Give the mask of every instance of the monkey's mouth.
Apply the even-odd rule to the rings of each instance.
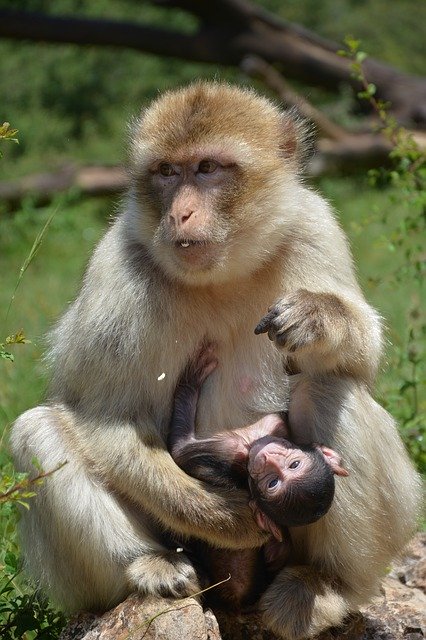
[[[179,262],[189,269],[203,270],[210,269],[216,263],[218,256],[218,245],[214,242],[203,240],[197,240],[186,238],[182,238],[174,242],[175,251]]]
[[[200,240],[182,239],[175,242],[175,246],[178,248],[186,248],[184,249],[191,247],[204,247],[208,245],[210,243],[206,242],[208,241]]]

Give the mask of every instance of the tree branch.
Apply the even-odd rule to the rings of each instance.
[[[80,44],[91,44],[130,48],[159,55],[174,56],[188,60],[226,65],[238,65],[247,54],[256,54],[268,62],[284,65],[286,77],[297,79],[334,90],[343,82],[349,83],[356,90],[360,90],[359,82],[351,77],[350,61],[337,55],[338,45],[322,38],[300,26],[282,21],[247,0],[216,0],[212,3],[195,0],[157,0],[157,4],[168,7],[178,7],[190,12],[200,20],[200,26],[197,34],[191,35],[134,23],[120,21],[69,17],[59,17],[24,11],[0,10],[0,37]],[[426,124],[426,80],[403,73],[383,63],[368,58],[363,65],[369,82],[376,84],[378,97],[391,102],[394,113],[402,120]]]
[[[242,70],[250,76],[260,79],[275,93],[276,93],[286,106],[291,107],[296,107],[299,113],[314,124],[319,135],[335,140],[340,140],[348,135],[346,130],[334,123],[304,98],[290,87],[283,77],[273,66],[256,56],[247,56],[241,63]]]

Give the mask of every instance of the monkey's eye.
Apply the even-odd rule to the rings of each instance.
[[[160,174],[165,177],[169,177],[176,174],[176,173],[172,164],[164,162],[160,164],[158,169]]]
[[[198,167],[198,172],[201,173],[205,173],[205,174],[214,172],[218,166],[218,165],[219,164],[212,160],[210,160],[206,159],[201,161]]]
[[[274,488],[278,483],[278,477],[274,477],[273,479],[269,481],[267,486],[268,488],[269,489]]]
[[[296,460],[292,462],[289,466],[290,469],[294,469],[298,467],[300,463],[300,460]]]

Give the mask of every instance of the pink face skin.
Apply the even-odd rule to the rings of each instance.
[[[267,435],[253,443],[248,453],[248,474],[252,477],[261,493],[267,498],[278,494],[287,489],[286,484],[296,481],[310,473],[312,466],[312,459],[308,453],[300,449],[284,438]],[[275,522],[260,509],[254,499],[250,503],[255,518],[260,528],[270,533],[278,541],[282,542],[282,532]],[[314,445],[321,451],[334,474],[342,476],[349,476],[348,471],[342,467],[341,458],[338,453],[331,449],[322,445]]]
[[[265,436],[255,443],[251,448],[249,453],[248,468],[249,475],[255,480],[259,490],[266,496],[273,495],[281,491],[284,483],[294,480],[309,473],[312,465],[312,461],[307,453],[296,448],[287,440],[270,436]]]
[[[203,153],[175,162],[165,160],[156,162],[150,167],[151,181],[159,196],[166,214],[163,222],[169,241],[174,244],[176,255],[182,262],[201,269],[206,268],[221,255],[221,245],[227,234],[227,227],[219,223],[215,215],[216,203],[234,175],[235,159],[210,149],[210,154],[207,150]]]
[[[296,480],[310,472],[312,465],[311,457],[306,452],[296,448],[294,444],[285,439],[267,435],[254,443],[249,452],[248,473],[253,478],[265,497],[281,491],[285,482]],[[341,457],[333,450],[322,445],[314,445],[321,451],[334,474],[341,476],[349,476],[347,470],[342,467]]]

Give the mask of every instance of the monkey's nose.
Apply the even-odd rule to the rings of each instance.
[[[170,218],[173,224],[178,228],[183,226],[190,219],[194,212],[194,210],[186,210],[182,211],[172,211],[170,214]]]

